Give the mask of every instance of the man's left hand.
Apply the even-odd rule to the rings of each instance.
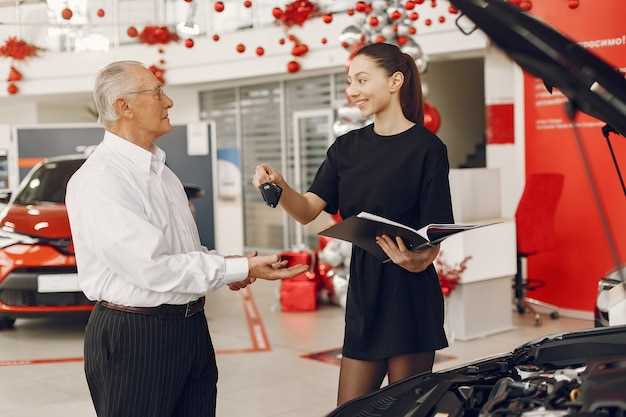
[[[438,245],[415,251],[410,251],[400,237],[395,237],[395,242],[386,234],[376,238],[377,243],[395,264],[411,272],[422,272],[431,265],[437,256],[440,249]]]

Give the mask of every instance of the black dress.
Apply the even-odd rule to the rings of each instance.
[[[325,211],[333,214],[338,210],[343,218],[356,215],[363,211],[382,216],[417,229],[429,223],[453,223],[453,218],[448,177],[449,169],[446,147],[440,139],[421,126],[416,125],[400,134],[385,136],[377,135],[371,125],[352,131],[338,138],[329,149],[325,160],[319,169],[309,191],[326,201]],[[390,262],[384,264],[358,247],[353,246],[351,259],[343,355],[350,358],[364,360],[379,360],[399,355],[437,350],[448,346],[443,327],[444,314],[443,297],[433,264],[421,273],[412,273]]]

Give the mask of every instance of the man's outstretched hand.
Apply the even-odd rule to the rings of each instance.
[[[279,255],[257,256],[256,252],[248,255],[249,270],[248,277],[244,280],[232,283],[228,285],[230,289],[236,291],[245,287],[253,283],[256,279],[275,280],[290,278],[308,270],[308,265],[295,265],[286,269],[287,261],[285,260],[281,261]]]

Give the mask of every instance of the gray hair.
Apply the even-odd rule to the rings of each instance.
[[[93,97],[99,117],[99,122],[108,127],[120,118],[116,111],[114,105],[117,99],[122,97],[136,87],[137,79],[129,71],[130,68],[136,66],[145,67],[141,62],[128,60],[114,62],[108,65],[97,74],[93,93]]]

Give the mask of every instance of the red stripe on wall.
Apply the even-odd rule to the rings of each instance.
[[[512,103],[507,103],[505,104],[490,104],[486,106],[486,134],[487,144],[514,144],[514,108]]]

